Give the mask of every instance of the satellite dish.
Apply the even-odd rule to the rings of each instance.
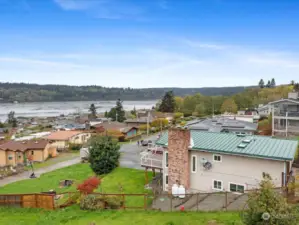
[[[209,162],[207,162],[203,164],[203,166],[206,170],[210,170],[212,168],[212,164]]]

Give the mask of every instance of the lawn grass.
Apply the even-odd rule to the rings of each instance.
[[[97,225],[174,225],[206,225],[210,224],[217,225],[241,225],[239,214],[235,212],[213,212],[209,213],[191,212],[168,212],[140,211],[94,211],[81,211],[78,206],[73,206],[62,210],[48,211],[36,209],[18,209],[0,208],[0,224],[13,225],[41,225],[39,224],[48,225],[57,225],[61,224],[70,225],[87,225],[94,223]],[[212,221],[216,223],[208,223]]]
[[[71,192],[76,191],[77,185],[87,178],[95,175],[88,164],[77,164],[64,168],[60,169],[41,175],[39,178],[20,181],[0,187],[0,194],[7,194],[38,193],[48,191],[53,189],[58,193]],[[145,179],[144,175],[144,171],[126,168],[117,168],[109,174],[101,178],[102,182],[96,192],[103,192],[109,194],[117,194],[121,193],[130,194],[134,194],[149,193],[144,188]],[[137,207],[142,207],[144,204],[144,196],[130,196],[125,199],[126,206]],[[65,179],[74,180],[74,184],[70,187],[59,187],[59,182]],[[60,204],[66,201],[67,195],[65,195],[56,203]],[[149,180],[152,177],[152,173],[149,173]]]

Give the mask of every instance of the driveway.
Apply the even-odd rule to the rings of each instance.
[[[137,142],[133,142],[131,143],[130,143],[122,145],[120,150],[121,154],[120,162],[120,166],[123,167],[138,169],[142,169],[142,167],[140,165],[140,152],[146,148],[147,147],[138,146]],[[153,136],[151,136],[147,138],[142,139],[144,140],[147,140],[156,141],[157,137],[157,135]]]

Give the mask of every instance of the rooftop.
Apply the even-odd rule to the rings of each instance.
[[[68,140],[72,137],[84,132],[80,131],[56,131],[45,137],[45,139],[52,140],[60,140],[65,141],[63,140]]]
[[[293,160],[298,146],[298,141],[292,140],[278,139],[270,137],[250,135],[245,135],[239,136],[235,134],[227,133],[220,133],[200,131],[191,130],[191,138],[193,143],[190,149],[195,150],[206,151],[216,153],[239,155],[251,157],[268,159],[277,160]],[[168,131],[161,136],[161,138],[155,143],[158,145],[167,146],[168,142]],[[244,146],[239,146],[243,144]]]
[[[220,132],[226,129],[235,130],[253,131],[253,132],[257,130],[258,124],[245,121],[231,119],[227,118],[219,117],[217,118],[210,118],[202,120],[189,121],[186,125],[186,127],[192,130],[202,130],[214,132]]]
[[[7,150],[16,151],[24,151],[30,149],[34,150],[35,149],[44,149],[48,143],[48,141],[46,140],[31,140],[29,141],[21,141],[23,142],[17,141],[9,141],[1,145],[0,144],[0,149],[7,151]]]

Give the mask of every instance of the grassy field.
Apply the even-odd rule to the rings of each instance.
[[[0,194],[29,193],[37,193],[51,190],[52,189],[59,193],[76,191],[77,185],[87,178],[94,175],[88,164],[77,164],[72,166],[56,170],[42,175],[38,178],[25,180],[13,183],[0,188]],[[100,186],[96,192],[113,193],[121,193],[121,188],[125,194],[147,193],[144,189],[144,184],[145,180],[144,175],[144,171],[126,168],[116,168],[113,172],[107,175],[102,177],[102,182]],[[136,207],[140,207],[144,205],[144,198],[141,196],[131,196],[126,198],[126,206]],[[65,179],[74,180],[74,184],[70,187],[59,187],[59,182]],[[65,195],[63,199],[59,200],[59,204],[63,202],[67,196]],[[149,172],[149,178],[151,179],[152,174]]]
[[[97,225],[176,225],[241,225],[239,214],[234,212],[196,213],[175,212],[171,213],[147,211],[109,211],[97,212],[83,211],[78,208],[78,205],[61,210],[51,211],[46,211],[35,209],[16,209],[0,208],[0,224],[13,225],[28,225],[26,224],[35,225],[56,225],[60,224],[71,225],[89,225],[93,223]]]

